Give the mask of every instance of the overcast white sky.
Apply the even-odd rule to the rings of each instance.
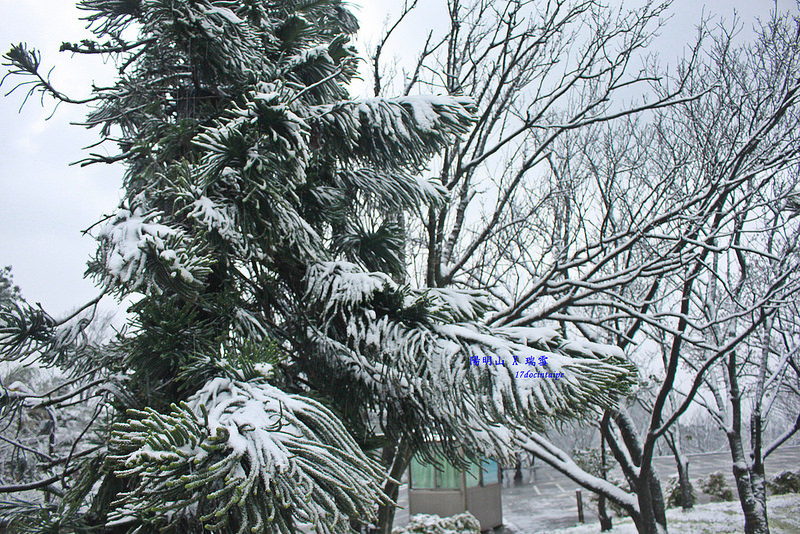
[[[68,123],[82,120],[85,109],[62,105],[50,120],[44,120],[53,110],[53,102],[46,100],[43,108],[33,99],[18,113],[23,94],[18,91],[8,97],[0,97],[0,266],[12,265],[16,282],[30,302],[40,302],[50,313],[58,316],[95,296],[98,292],[91,282],[83,279],[86,262],[95,250],[95,242],[80,232],[117,207],[119,196],[122,168],[97,165],[85,168],[68,165],[82,157],[81,148],[96,141],[95,132]],[[97,62],[96,58],[71,58],[57,49],[62,41],[78,41],[87,35],[71,0],[0,0],[0,52],[6,52],[10,44],[22,41],[43,51],[43,65],[56,67],[52,75],[55,85],[74,96],[86,95],[91,81],[101,82],[113,77],[113,67]],[[674,15],[657,44],[665,61],[673,62],[694,35],[694,28],[704,11],[730,20],[735,7],[748,28],[755,16],[765,17],[774,5],[773,0],[675,0],[672,10]],[[444,0],[420,0],[421,5],[404,32],[398,32],[390,46],[400,49],[407,43],[413,50],[431,26],[445,24]],[[390,11],[396,13],[403,0],[362,1],[363,7],[359,10],[363,39],[372,43]],[[778,9],[796,8],[795,0],[778,0]],[[13,86],[14,79],[8,79],[1,88],[4,95]]]

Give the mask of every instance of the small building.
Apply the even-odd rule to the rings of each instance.
[[[457,469],[441,458],[438,466],[422,462],[415,456],[409,466],[409,515],[422,514],[434,514],[445,517],[468,511],[477,518],[483,531],[492,529],[502,525],[501,483],[499,466],[495,460],[483,459],[480,464],[470,463],[466,470]]]

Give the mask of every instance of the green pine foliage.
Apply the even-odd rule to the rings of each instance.
[[[94,229],[99,248],[87,271],[107,294],[135,298],[129,324],[113,341],[98,347],[81,335],[89,320],[81,315],[61,322],[23,303],[0,309],[0,349],[6,359],[34,358],[73,377],[75,388],[94,392],[87,403],[98,408],[66,461],[47,466],[63,483],[44,503],[31,499],[7,502],[3,513],[22,528],[43,532],[67,528],[78,531],[293,532],[304,525],[321,532],[348,532],[352,521],[373,522],[386,477],[368,449],[404,438],[425,455],[440,447],[453,462],[475,454],[506,455],[519,431],[583,413],[612,400],[631,386],[631,370],[620,353],[603,346],[567,341],[551,328],[488,328],[481,322],[493,305],[487,295],[463,289],[417,289],[396,284],[391,277],[403,272],[403,236],[392,215],[400,210],[414,214],[441,202],[446,191],[439,182],[419,179],[429,159],[466,131],[476,110],[469,97],[427,96],[352,101],[345,86],[357,75],[357,54],[349,41],[358,24],[342,0],[81,0],[95,40],[62,44],[63,51],[111,56],[120,69],[114,85],[94,88],[87,126],[97,128],[104,143],[118,149],[117,156],[88,155],[83,164],[123,162],[126,169],[121,206]],[[50,84],[37,52],[20,43],[3,57],[28,90],[71,102]],[[537,362],[538,371],[561,373],[561,380],[518,380],[515,356]]]
[[[217,377],[179,406],[173,405],[170,414],[162,414],[152,409],[128,412],[128,420],[115,424],[111,436],[112,455],[108,457],[108,466],[117,476],[136,480],[129,491],[118,494],[110,520],[124,522],[131,516],[142,518],[164,530],[175,529],[196,519],[208,530],[219,531],[235,524],[239,533],[268,531],[293,532],[297,524],[314,525],[321,531],[347,531],[350,517],[369,517],[373,503],[363,498],[365,487],[374,494],[379,494],[380,469],[366,459],[334,415],[321,404],[305,397],[289,395],[262,381],[239,382]],[[337,448],[324,445],[337,442]]]

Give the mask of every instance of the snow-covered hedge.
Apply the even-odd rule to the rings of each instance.
[[[800,470],[794,472],[786,470],[773,477],[768,483],[768,487],[772,495],[780,495],[792,493],[800,493]]]
[[[709,495],[717,497],[725,501],[734,501],[734,495],[731,488],[728,484],[723,473],[719,472],[709,473],[708,476],[700,480],[699,484],[702,491]]]
[[[476,518],[469,512],[465,512],[454,516],[442,518],[437,515],[418,514],[411,517],[409,524],[405,527],[393,529],[392,534],[447,534],[480,533],[480,524]]]

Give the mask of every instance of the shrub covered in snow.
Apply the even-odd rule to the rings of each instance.
[[[700,480],[699,484],[702,492],[725,501],[734,501],[734,494],[723,473],[719,472],[714,472]]]
[[[444,518],[435,515],[419,514],[412,516],[410,522],[406,527],[393,529],[392,534],[447,534],[480,533],[480,524],[476,518],[469,512],[465,512],[460,514]]]
[[[793,472],[786,470],[773,477],[767,484],[770,492],[775,495],[781,495],[791,493],[800,493],[800,471]]]

